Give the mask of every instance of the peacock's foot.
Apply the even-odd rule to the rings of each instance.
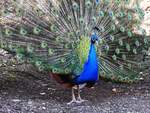
[[[78,100],[74,99],[72,100],[68,103],[66,104],[69,105],[70,105],[74,103],[77,103],[77,101]]]
[[[82,98],[77,98],[77,102],[75,103],[82,103],[87,101],[89,100],[80,99]]]

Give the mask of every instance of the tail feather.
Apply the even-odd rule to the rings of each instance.
[[[96,46],[98,59],[99,63],[99,70],[100,76],[112,80],[123,82],[130,82],[139,80],[140,77],[139,72],[144,70],[145,66],[144,62],[144,57],[147,56],[147,51],[149,47],[149,42],[144,29],[140,27],[140,23],[144,16],[143,12],[139,7],[138,3],[134,4],[134,8],[132,11],[130,7],[131,1],[129,0],[71,0],[23,0],[24,2],[19,3],[19,0],[16,1],[14,5],[13,3],[11,8],[5,7],[0,18],[5,18],[10,21],[6,22],[0,23],[0,48],[2,48],[11,51],[16,54],[18,61],[25,61],[30,62],[36,66],[41,70],[48,71],[54,74],[49,74],[57,81],[57,82],[66,86],[72,86],[72,75],[68,73],[75,73],[77,76],[81,71],[83,67],[81,61],[83,55],[79,53],[84,53],[86,54],[87,48],[79,45],[82,44],[83,39],[84,38],[90,37],[91,33],[93,33],[93,28],[95,28],[95,32],[100,36],[99,41]],[[63,73],[61,74],[55,74],[56,73]],[[137,31],[140,35],[137,35]],[[82,50],[80,52],[77,50]],[[6,15],[6,11],[8,12]]]

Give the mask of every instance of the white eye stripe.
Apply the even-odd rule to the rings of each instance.
[[[146,11],[145,14],[145,19],[146,19],[150,18],[150,11]]]

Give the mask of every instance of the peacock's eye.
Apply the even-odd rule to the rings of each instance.
[[[126,47],[127,51],[130,51],[131,49],[129,44],[127,42]]]
[[[113,60],[117,61],[115,60],[117,60],[117,56],[115,55],[112,56]]]
[[[27,47],[27,52],[32,53],[33,53],[34,49],[35,48],[30,45],[32,44],[28,44]]]
[[[20,34],[24,36],[25,35],[27,34],[27,31],[23,28],[20,29]]]
[[[75,11],[78,10],[79,7],[77,3],[75,1],[73,4],[73,8]]]
[[[112,17],[114,16],[114,12],[113,11],[109,11],[109,16]]]
[[[52,71],[54,73],[58,73],[60,71],[56,68],[53,68]]]
[[[38,68],[41,73],[45,68],[44,66],[43,66],[44,65],[38,67]]]
[[[82,18],[79,19],[81,25],[85,24],[84,23],[84,19]]]
[[[132,37],[132,32],[130,31],[128,31],[128,36],[131,37]]]
[[[22,55],[18,56],[17,55],[17,59],[19,63],[23,63],[25,61],[23,57],[19,57]]]
[[[115,25],[111,25],[111,30],[114,31],[116,30],[116,26]]]
[[[142,52],[144,55],[148,55],[148,51],[144,49],[143,48]]]
[[[118,67],[122,70],[125,68],[123,67],[125,66],[121,65]]]
[[[133,51],[134,54],[137,54],[137,49],[134,48]]]
[[[15,51],[15,47],[11,44],[9,44],[8,47],[11,51],[15,52],[14,49]]]
[[[95,23],[96,21],[96,17],[92,17],[92,22]]]
[[[63,58],[60,60],[62,64],[63,63],[67,61],[65,60],[67,59]]]
[[[140,42],[137,40],[136,39],[135,44],[138,48],[140,46]]]
[[[47,48],[48,46],[48,44],[47,43],[43,41],[41,44],[41,48]]]
[[[118,14],[118,15],[121,19],[124,15],[124,12],[120,11]]]
[[[131,68],[132,67],[130,63],[128,63],[128,66]]]
[[[102,32],[106,31],[104,30],[106,29],[102,26],[100,26],[99,30]]]
[[[23,9],[17,8],[15,9],[16,13],[16,16],[22,16],[24,12]]]
[[[141,31],[142,35],[146,35],[146,30],[144,29],[139,30]]]
[[[6,28],[5,30],[5,34],[6,36],[10,36],[14,33],[8,28]]]
[[[126,55],[124,53],[122,56],[123,60],[126,60]]]
[[[73,32],[70,32],[68,33],[67,34],[69,38],[71,37],[74,37],[74,33]]]
[[[115,3],[120,4],[121,2],[121,0],[115,0]]]
[[[9,13],[10,12],[6,9],[4,9],[2,13],[5,15],[3,16],[7,16]]]
[[[132,16],[131,13],[128,13],[128,20],[131,21],[132,20]]]
[[[70,73],[72,71],[70,69],[66,68],[65,71],[65,73]]]
[[[95,0],[96,4],[98,5],[100,2],[100,0]]]
[[[1,48],[7,48],[7,43],[3,41],[2,41],[0,45]]]
[[[104,0],[104,4],[109,4],[110,2],[110,0]]]
[[[41,66],[42,65],[42,61],[37,61],[35,62],[36,66]]]
[[[35,63],[34,62],[33,58],[29,58],[28,57],[27,62],[31,63]]]
[[[79,38],[81,34],[79,30],[77,30],[76,33],[76,34]]]
[[[87,1],[85,4],[87,8],[91,8],[92,4],[90,1]]]
[[[123,32],[125,32],[125,27],[121,26],[123,27],[120,27],[120,31]]]
[[[104,48],[106,51],[109,51],[110,48],[109,45],[105,45]]]
[[[50,9],[52,10],[52,15],[53,13],[56,17],[58,15],[58,11],[54,8]]]
[[[72,17],[70,16],[68,16],[68,20],[71,21],[72,19]]]
[[[148,44],[148,39],[146,38],[144,38],[144,44]]]
[[[123,40],[121,39],[119,39],[119,45],[122,46],[123,46]]]
[[[114,40],[115,39],[113,35],[110,35],[109,38],[113,43]]]
[[[128,4],[130,3],[130,0],[125,0],[125,3]]]
[[[53,24],[54,25],[51,25],[50,29],[52,30],[50,31],[57,32],[57,26]]]
[[[33,33],[37,35],[41,32],[41,31],[40,27],[36,26],[35,28],[34,26]]]
[[[120,53],[120,49],[118,48],[117,47],[115,51],[117,55],[118,54]]]
[[[99,14],[100,17],[104,17],[104,12],[102,11],[100,11]]]
[[[54,51],[54,49],[53,51],[50,47],[48,50],[48,54],[51,55],[53,55]]]
[[[68,44],[64,44],[64,48],[66,49],[70,48],[70,44],[66,43]]]

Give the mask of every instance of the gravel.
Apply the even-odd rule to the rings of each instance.
[[[84,89],[81,93],[83,98],[88,100],[87,102],[80,104],[74,104],[67,106],[69,105],[65,104],[71,100],[71,92],[69,89],[65,89],[63,88],[58,84],[49,78],[48,82],[40,80],[36,80],[30,76],[23,74],[25,73],[20,73],[16,74],[16,79],[15,77],[11,78],[9,74],[5,73],[0,75],[0,87],[1,85],[0,94],[0,113],[150,113],[150,77],[145,78],[144,80],[134,84],[121,84],[109,82],[101,80],[96,84],[95,89]],[[3,77],[7,78],[8,79],[3,79]]]

